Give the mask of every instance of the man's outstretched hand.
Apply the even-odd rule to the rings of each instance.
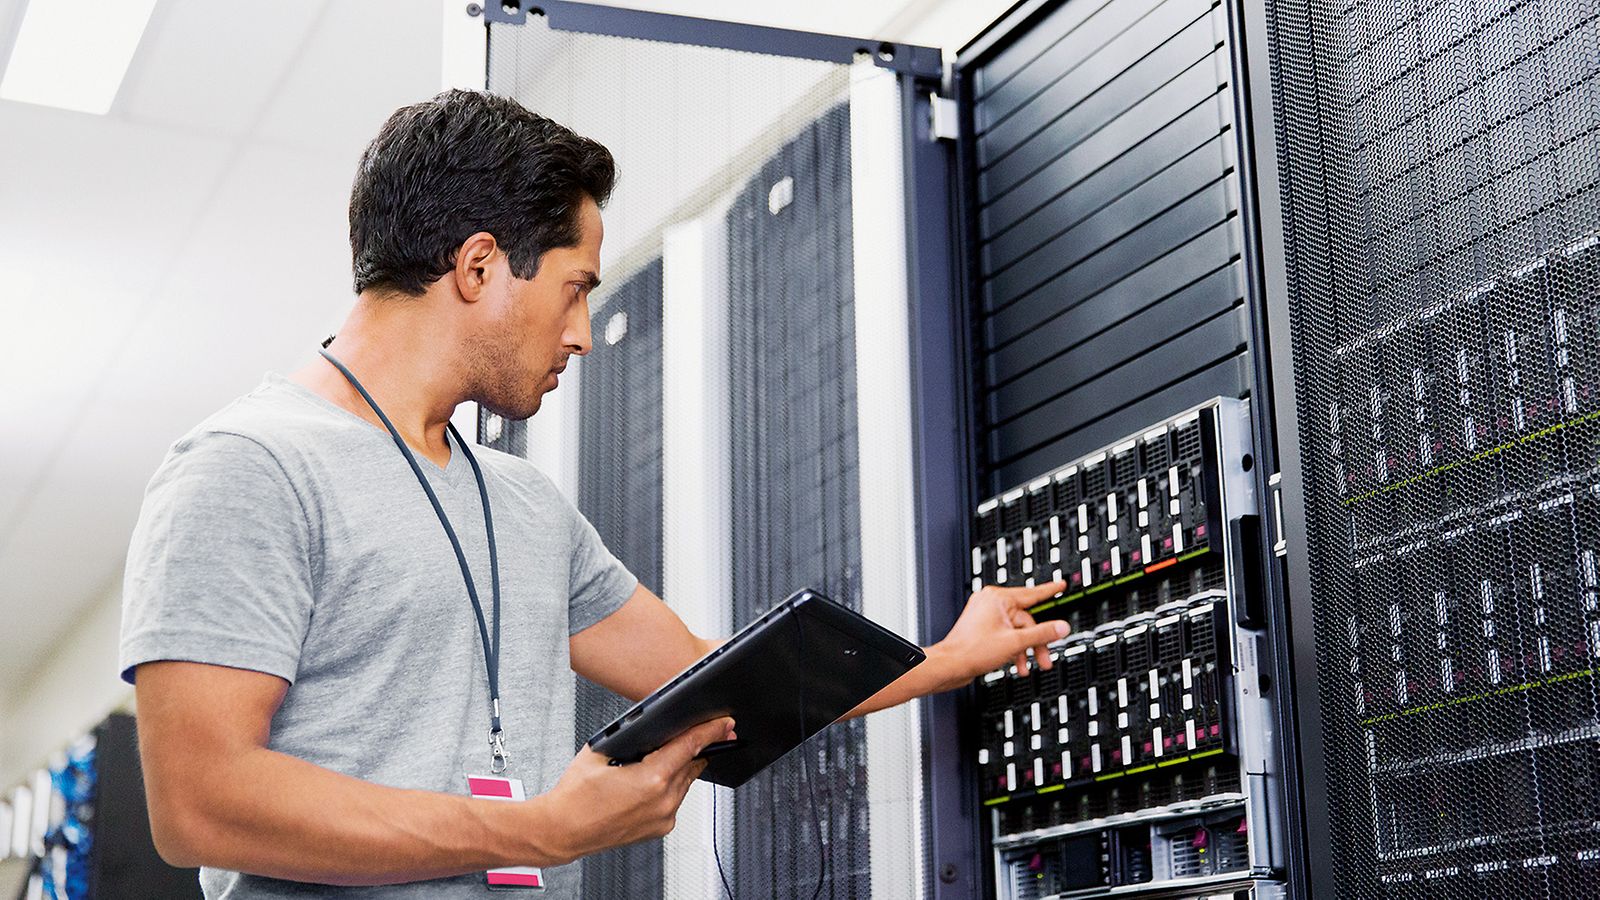
[[[1033,648],[1035,662],[1045,671],[1052,667],[1047,648],[1049,643],[1067,635],[1070,629],[1064,620],[1038,624],[1028,610],[1064,590],[1066,586],[1061,580],[1030,587],[986,586],[971,595],[963,611],[944,639],[929,651],[944,657],[952,688],[1013,661],[1024,675],[1030,670],[1026,650]]]

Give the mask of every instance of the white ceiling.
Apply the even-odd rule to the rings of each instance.
[[[356,158],[384,118],[398,106],[430,96],[440,88],[442,0],[292,0],[220,6],[208,0],[160,0],[112,112],[98,117],[0,100],[0,424],[0,696],[16,688],[89,604],[116,586],[144,485],[170,443],[206,415],[255,385],[264,371],[294,369],[342,318],[350,301],[345,205]],[[1004,10],[1007,0],[823,0],[801,5],[773,0],[666,0],[618,4],[812,30],[954,46]],[[0,0],[0,66],[8,54],[25,6],[22,0]]]

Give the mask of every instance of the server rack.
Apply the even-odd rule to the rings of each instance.
[[[969,548],[979,547],[979,579],[1028,577],[982,554],[986,518],[1036,481],[1215,397],[1244,411],[1239,464],[1254,505],[1221,539],[1232,567],[1222,598],[1198,584],[1155,619],[1210,603],[1251,624],[1257,694],[1277,713],[1256,750],[1275,775],[1256,791],[1278,826],[1256,893],[1276,880],[1291,897],[1580,896],[1596,874],[1593,735],[1593,524],[1600,511],[1589,472],[1593,270],[1597,213],[1600,10],[1589,0],[1411,5],[1378,2],[1026,0],[962,51],[946,81],[893,47],[910,106],[936,90],[935,117],[908,116],[904,134],[912,302],[920,568],[931,638],[953,613],[971,578]],[[1003,815],[997,751],[985,709],[1027,713],[1042,688],[1004,671],[973,691],[932,701],[926,718],[930,896],[967,897],[1000,892],[1026,832],[1047,831],[1066,893],[1081,897],[1104,888],[1065,877],[1075,840],[1113,860],[1121,826],[1016,828],[1000,819],[1039,814],[1038,795]],[[1128,590],[1121,613],[1070,605],[1037,611],[1106,629],[1100,657],[1140,665],[1161,655],[1164,636]],[[622,15],[603,28],[721,46],[822,46],[786,33]],[[1053,676],[1086,691],[1094,676],[1072,664]],[[1131,858],[1118,893],[1138,893],[1144,868]],[[1552,771],[1576,780],[1577,791],[1550,791]],[[1150,848],[1173,835],[1149,825]]]
[[[730,320],[730,420],[733,424],[731,472],[733,628],[741,628],[767,611],[771,599],[795,584],[812,584],[835,601],[859,611],[862,602],[858,424],[851,247],[850,109],[837,104],[781,148],[735,197],[727,217]],[[758,799],[735,826],[736,865],[729,875],[736,897],[804,896],[810,879],[808,849],[829,834],[861,834],[868,826],[866,741],[863,721],[837,724],[800,749],[807,759],[787,758],[756,777],[740,794]],[[829,858],[831,889],[844,896],[871,895],[871,861],[863,843],[853,842],[836,848]],[[819,798],[818,833],[784,827],[810,802],[811,791]],[[771,213],[773,184],[792,185],[780,196],[782,216]]]
[[[965,598],[967,574],[949,561],[966,558],[975,500],[1127,433],[1139,431],[1209,397],[1250,397],[1260,373],[1250,349],[1258,323],[1253,303],[1248,206],[1232,85],[1237,52],[1231,8],[1186,7],[1175,31],[1134,2],[1111,11],[1122,24],[1095,25],[1100,58],[1157,50],[1122,86],[1157,88],[1135,116],[1099,100],[1052,127],[1063,135],[1075,127],[1099,128],[1101,136],[1074,159],[1094,169],[1140,136],[1104,127],[1108,118],[1130,123],[1157,111],[1170,124],[1163,145],[1178,161],[1153,181],[1138,178],[1135,165],[1112,166],[1073,195],[1102,214],[1057,223],[1045,254],[1016,240],[1025,230],[975,213],[977,193],[1003,175],[1014,220],[1041,212],[1016,205],[1039,188],[1018,188],[1041,144],[998,152],[982,179],[970,167],[979,150],[972,127],[982,108],[969,88],[1007,44],[1024,42],[1040,20],[1078,17],[1085,4],[1024,4],[959,59],[949,83],[941,85],[936,52],[557,2],[539,5],[553,27],[590,33],[826,58],[871,56],[901,72],[905,193],[918,519],[918,554],[927,641],[940,635]],[[932,699],[925,717],[926,894],[968,898],[994,892],[995,860],[977,783],[976,696],[967,693]],[[1253,586],[1248,601],[1275,616],[1271,573],[1261,574],[1246,553],[1236,572]],[[1025,140],[1015,109],[1036,101],[1013,80],[1009,124],[996,118],[997,134]],[[1064,285],[1099,298],[1058,315],[1048,308]],[[496,24],[521,23],[528,13],[516,2],[484,12]],[[1272,457],[1258,426],[1239,464]],[[1132,395],[1096,373],[1119,367],[1126,383],[1149,377]],[[953,94],[959,127],[951,133],[946,102],[929,103],[929,93]],[[1093,340],[1054,348],[1051,340],[1086,330]],[[1175,65],[1185,77],[1163,89],[1164,68]],[[1041,264],[1064,253],[1073,264],[1052,270]],[[1071,420],[1062,428],[1038,427],[1049,416]],[[1063,378],[1074,389],[1064,399],[1051,384]],[[1245,407],[1257,418],[1271,416],[1260,401]],[[1169,210],[1162,196],[1177,191],[1184,201]],[[1029,329],[1029,317],[1049,319],[1049,328]],[[1100,90],[1092,74],[1075,89]],[[1131,38],[1117,33],[1131,23],[1141,23]],[[1263,664],[1277,664],[1269,648]]]
[[[974,339],[968,294],[953,285],[975,230],[953,237],[952,228],[970,223],[952,218],[953,186],[964,183],[950,143],[935,142],[926,94],[938,72],[924,51],[887,45],[876,47],[877,59],[900,68],[907,114],[902,138],[906,163],[907,230],[915,368],[916,472],[921,530],[918,536],[929,640],[951,619],[963,596],[965,577],[946,563],[965,556],[972,499],[996,488],[1001,481],[1093,441],[1145,425],[1206,396],[1246,396],[1253,369],[1243,347],[1253,320],[1242,298],[1247,265],[1239,260],[1243,229],[1238,220],[1235,151],[1224,128],[1186,150],[1184,164],[1120,205],[1113,200],[1127,187],[1103,178],[1094,186],[1113,207],[1092,229],[1116,228],[1116,221],[1137,221],[1163,193],[1198,177],[1198,188],[1176,217],[1177,227],[1194,229],[1188,257],[1166,261],[1199,267],[1200,282],[1173,281],[1156,293],[1203,324],[1186,335],[1182,313],[1164,317],[1178,329],[1135,348],[1125,364],[1159,372],[1138,350],[1156,350],[1177,337],[1186,349],[1166,356],[1181,359],[1191,350],[1207,357],[1175,390],[1144,389],[1134,405],[1092,385],[1080,384],[1079,399],[1101,393],[1111,397],[1066,440],[1027,433],[1038,417],[1007,430],[1004,422],[982,418],[991,410],[1008,405],[1011,424],[1039,403],[1041,380],[1024,358],[1029,339],[1002,348]],[[991,857],[981,829],[974,773],[971,695],[935,699],[925,723],[930,829],[928,836],[928,893],[937,896],[975,896],[991,888]],[[782,46],[804,54],[875,51],[870,42],[856,46],[785,33],[553,3],[540,10],[565,27],[587,32],[761,50]],[[1225,24],[1213,10],[1190,18],[1177,36],[1184,47],[1200,51],[1202,66],[1187,65],[1186,88],[1201,88],[1212,119],[1226,119],[1229,56],[1205,45]],[[1118,310],[1115,290],[1106,302],[1055,322],[1058,327],[1082,327],[1088,312],[1120,327],[1102,336],[1093,354],[1080,352],[1070,361],[1046,350],[1085,383],[1093,365],[1115,366],[1103,357],[1140,329],[1138,319]],[[1117,284],[1116,254],[1080,244],[1077,273]],[[994,290],[1026,290],[1036,255],[996,274]],[[960,87],[976,68],[975,55],[956,68],[955,89],[962,121],[971,124],[972,108]],[[1003,372],[1008,364],[1013,383],[982,397],[970,374]],[[1017,310],[1038,306],[1039,291],[994,313],[995,322],[1015,325]],[[985,465],[994,448],[1024,446],[1026,454],[1013,453],[1009,469]],[[489,19],[508,25],[527,15],[513,4],[486,12]],[[1219,85],[1205,89],[1206,71],[1220,73]],[[1165,43],[1164,36],[1147,28],[1141,39]],[[1157,241],[1144,249],[1169,258]],[[1031,21],[1040,7],[1012,18]],[[1143,237],[1170,228],[1171,219]],[[1015,30],[1013,22],[995,33]]]
[[[0,862],[6,862],[5,897],[23,900],[28,897],[99,898],[133,896],[168,897],[184,900],[201,897],[198,869],[170,867],[158,856],[150,830],[134,715],[115,712],[68,748],[46,769],[41,769],[0,803]]]
[[[1304,858],[1293,695],[1281,566],[1275,561],[1279,485],[1272,376],[1263,299],[1247,19],[1242,3],[1077,2],[1025,2],[960,52],[951,84],[961,123],[958,177],[969,315],[974,446],[972,476],[979,492],[1026,500],[1039,479],[1071,469],[1073,460],[1107,445],[1138,446],[1142,435],[1209,397],[1246,404],[1235,463],[1249,513],[1215,539],[1233,568],[1225,585],[1190,584],[1165,595],[1162,620],[1189,603],[1223,607],[1250,655],[1216,661],[1236,686],[1248,682],[1259,719],[1220,713],[1250,745],[1251,763],[1225,768],[1228,779],[1255,776],[1254,783],[1186,784],[1177,796],[1246,798],[1248,841],[1213,859],[1247,847],[1251,857],[1201,865],[1172,855],[1178,826],[1149,824],[1171,814],[1169,788],[1111,794],[1057,783],[1048,802],[1038,795],[1017,814],[996,815],[983,834],[996,851],[984,876],[997,896],[1198,895],[1303,895]],[[1074,662],[1067,685],[1032,685],[1032,692],[1086,696],[1097,663],[1116,674],[1162,653],[1147,646],[1145,591],[1117,588],[1099,596],[1112,601],[1035,610],[1042,617],[1064,616],[1106,644],[1081,673]],[[1184,886],[1177,873],[1197,871],[1215,879],[1210,888]],[[1087,555],[1107,565],[1104,527]],[[978,546],[988,526],[978,506],[970,542]],[[1140,760],[1135,777],[1162,771],[1159,760]],[[1067,792],[1082,796],[1077,811],[1055,804]],[[1126,764],[1083,778],[1126,777]],[[1133,652],[1113,637],[1134,630]],[[1208,841],[1218,822],[1186,823],[1204,829]],[[1063,877],[1047,888],[1052,860]],[[1018,860],[1032,879],[1018,880]]]
[[[578,387],[581,399],[591,413],[580,419],[579,510],[591,521],[607,548],[647,586],[659,592],[663,575],[661,547],[663,493],[662,450],[663,385],[662,380],[662,261],[655,258],[609,293],[607,304],[593,311],[591,328],[599,347],[586,364]],[[591,898],[630,896],[646,900],[663,897],[663,842],[650,840],[606,851],[584,859],[584,893]],[[628,701],[580,676],[575,693],[575,747],[579,747],[631,706]]]

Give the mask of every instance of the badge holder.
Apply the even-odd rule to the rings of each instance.
[[[520,779],[501,776],[466,774],[470,794],[475,798],[504,801],[519,802],[526,800],[523,783]],[[542,891],[545,887],[541,868],[522,866],[489,870],[486,874],[489,889],[495,891]]]

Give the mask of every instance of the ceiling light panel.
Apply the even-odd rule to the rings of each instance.
[[[0,86],[0,98],[96,114],[105,114],[111,107],[150,18],[157,0],[131,0],[89,5],[51,0],[35,0],[29,3]]]

